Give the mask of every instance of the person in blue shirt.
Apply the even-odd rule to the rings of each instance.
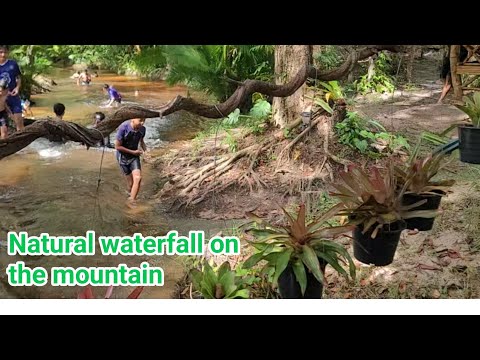
[[[9,94],[7,82],[3,79],[0,79],[0,135],[1,139],[6,139],[8,136],[8,119],[11,115],[7,104],[8,92]]]
[[[103,88],[104,92],[108,93],[110,100],[108,104],[105,106],[110,107],[111,107],[114,102],[116,107],[117,106],[121,103],[122,99],[121,96],[118,91],[111,86],[107,84],[105,84]]]
[[[147,149],[144,140],[146,133],[146,129],[144,125],[145,119],[143,118],[135,118],[124,122],[119,126],[115,141],[116,157],[120,167],[123,173],[126,177],[129,196],[128,201],[135,201],[140,189],[141,179],[141,168],[140,157]],[[141,150],[139,148],[140,144]]]
[[[22,107],[19,94],[21,86],[21,71],[16,61],[8,58],[9,52],[9,45],[0,45],[0,79],[6,81],[8,87],[9,95],[7,99],[7,103],[13,115],[13,119],[15,122],[17,131],[24,130],[24,124],[22,114]]]

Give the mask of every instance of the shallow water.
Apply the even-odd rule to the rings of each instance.
[[[147,165],[143,164],[143,180],[138,204],[132,208],[126,205],[126,185],[115,160],[113,149],[88,149],[76,143],[59,144],[40,138],[20,152],[2,160],[0,179],[0,297],[55,298],[75,298],[80,288],[54,287],[9,287],[4,269],[10,263],[21,260],[31,267],[42,266],[48,269],[52,266],[116,266],[122,262],[135,267],[146,260],[165,269],[165,286],[145,289],[142,297],[162,298],[170,296],[176,279],[184,272],[178,259],[170,257],[117,257],[97,255],[89,257],[65,256],[11,257],[6,254],[6,236],[8,231],[27,231],[31,236],[46,232],[52,235],[84,235],[87,230],[95,230],[98,235],[130,235],[135,232],[151,235],[160,235],[174,228],[181,234],[192,230],[192,219],[169,219],[164,209],[151,200],[156,187],[156,173]],[[107,83],[113,85],[123,96],[125,104],[139,104],[148,107],[154,107],[166,102],[178,94],[185,95],[186,88],[177,86],[170,88],[162,81],[151,82],[132,77],[99,72],[100,76],[94,79],[90,86],[77,86],[76,81],[68,78],[74,71],[56,68],[50,76],[58,83],[51,92],[31,97],[36,103],[32,110],[35,118],[53,116],[52,109],[54,103],[60,102],[66,106],[65,120],[87,125],[92,123],[94,112],[110,110],[102,108],[107,98],[102,91],[102,84]],[[168,146],[169,141],[190,138],[200,126],[199,119],[184,114],[164,119],[148,119],[145,125],[147,129],[146,144],[151,148]],[[223,222],[194,219],[195,230],[204,230],[207,235],[213,235],[223,226]],[[119,288],[114,291],[113,297],[125,297],[131,288]]]

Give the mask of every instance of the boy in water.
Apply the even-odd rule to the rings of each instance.
[[[141,168],[140,155],[147,150],[144,140],[146,129],[144,125],[145,119],[143,118],[135,118],[124,122],[119,126],[115,143],[117,161],[123,173],[126,177],[129,196],[128,201],[135,201],[139,192],[141,183]],[[142,150],[138,149],[139,145],[141,146]]]
[[[117,108],[119,104],[121,104],[122,99],[121,96],[116,89],[115,89],[111,86],[107,84],[105,84],[103,88],[104,92],[108,93],[110,100],[108,104],[105,106],[110,107],[111,107],[114,102]]]
[[[59,120],[59,121],[63,120],[63,116],[65,115],[65,108],[64,104],[60,103],[56,103],[53,107],[53,110],[56,116],[55,120]]]
[[[0,79],[0,135],[1,139],[6,139],[8,136],[8,118],[10,114],[10,111],[7,104],[7,98],[9,94],[7,81]]]
[[[94,115],[94,119],[93,128],[97,128],[100,123],[105,119],[105,114],[102,112],[96,112]],[[102,145],[104,145],[108,147],[109,148],[114,148],[114,146],[110,141],[110,137],[108,134],[108,136],[104,138],[104,141]]]
[[[89,85],[92,79],[91,80],[91,76],[88,72],[88,69],[85,69],[83,73],[81,73],[79,77],[77,79],[77,85]]]
[[[16,61],[12,59],[9,59],[9,45],[0,45],[0,78],[7,82],[9,93],[7,100],[7,104],[12,113],[12,118],[15,122],[17,131],[24,130],[24,123],[22,115],[22,110],[21,101],[19,96],[22,82],[21,81],[21,71]]]

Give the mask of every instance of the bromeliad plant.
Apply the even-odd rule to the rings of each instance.
[[[472,125],[477,128],[480,128],[480,92],[476,92],[470,97],[465,97],[464,99],[465,105],[456,105],[456,107],[468,115]]]
[[[292,217],[286,210],[282,208],[289,222],[288,226],[277,226],[270,224],[252,213],[249,214],[255,224],[259,225],[263,228],[251,227],[245,230],[256,238],[249,242],[258,252],[254,254],[245,261],[244,268],[252,267],[262,260],[266,261],[265,269],[274,268],[273,283],[277,282],[280,276],[290,265],[293,269],[294,274],[303,295],[307,288],[307,271],[311,272],[317,281],[323,284],[324,280],[323,272],[326,264],[330,264],[333,268],[346,278],[350,275],[353,279],[355,275],[355,266],[348,252],[339,244],[331,240],[336,237],[351,231],[353,226],[325,226],[326,221],[335,216],[343,205],[336,205],[317,220],[306,224],[305,205],[301,204],[296,218]],[[349,274],[339,263],[349,263]]]
[[[407,184],[405,194],[411,193],[418,194],[426,194],[435,195],[447,193],[449,189],[455,182],[455,180],[432,181],[432,178],[442,169],[449,164],[445,157],[444,153],[431,154],[422,159],[423,158],[418,159],[418,152],[415,152],[412,156],[411,160],[403,166],[395,166],[395,174],[397,178],[398,185],[402,187]]]
[[[340,172],[340,176],[345,184],[339,184],[335,183],[331,185],[339,192],[330,194],[338,198],[347,207],[339,212],[339,214],[350,217],[349,223],[354,225],[361,226],[363,234],[367,233],[373,226],[374,228],[371,236],[374,240],[379,231],[386,225],[405,219],[417,217],[424,217],[428,218],[435,217],[439,211],[421,210],[411,210],[427,202],[422,200],[409,205],[402,205],[402,199],[406,189],[410,186],[411,180],[409,180],[402,186],[400,190],[397,189],[397,179],[394,172],[394,167],[391,163],[383,174],[378,167],[371,167],[370,176],[358,166],[351,165],[346,173],[345,171]]]
[[[249,299],[249,291],[246,287],[250,280],[236,275],[236,272],[231,270],[230,264],[226,262],[216,269],[212,268],[208,262],[204,261],[202,271],[195,269],[191,270],[191,278],[195,289],[201,293],[204,298],[209,299],[233,299],[238,298]]]

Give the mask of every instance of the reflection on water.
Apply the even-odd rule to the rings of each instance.
[[[13,288],[6,285],[5,267],[10,263],[21,260],[31,267],[42,266],[49,268],[53,266],[115,266],[122,262],[134,267],[146,260],[153,265],[164,267],[166,276],[164,288],[148,288],[141,297],[168,297],[182,268],[170,257],[147,258],[135,257],[108,257],[97,255],[90,257],[10,257],[6,256],[5,239],[8,231],[26,231],[35,236],[45,231],[51,235],[84,235],[87,230],[94,230],[99,235],[130,235],[136,231],[148,235],[160,235],[168,230],[169,224],[161,209],[150,200],[156,187],[155,173],[145,164],[143,168],[143,179],[138,206],[131,208],[126,205],[126,183],[120,172],[112,149],[87,149],[81,145],[75,143],[57,144],[44,139],[38,139],[26,148],[16,154],[1,160],[2,170],[0,174],[0,297],[55,298],[74,297],[79,289],[46,287]],[[102,84],[107,83],[113,85],[122,95],[126,103],[140,104],[148,107],[166,102],[178,94],[185,95],[186,90],[182,87],[168,88],[164,82],[149,82],[130,77],[115,75],[99,72],[100,77],[94,78],[91,86],[77,86],[76,81],[68,78],[74,71],[56,69],[51,76],[58,84],[51,92],[32,97],[36,104],[32,109],[36,118],[53,115],[53,104],[59,102],[66,106],[65,120],[77,122],[84,125],[91,124],[96,111],[112,110],[99,108],[107,98],[102,91]],[[146,142],[149,147],[165,146],[166,142],[191,136],[199,127],[199,120],[191,116],[176,115],[165,119],[150,119],[146,121],[147,133]],[[121,297],[132,289],[115,289],[116,296]],[[100,184],[97,190],[102,152],[104,156]],[[216,225],[205,220],[203,231]],[[183,222],[177,220],[174,225],[181,226]]]

